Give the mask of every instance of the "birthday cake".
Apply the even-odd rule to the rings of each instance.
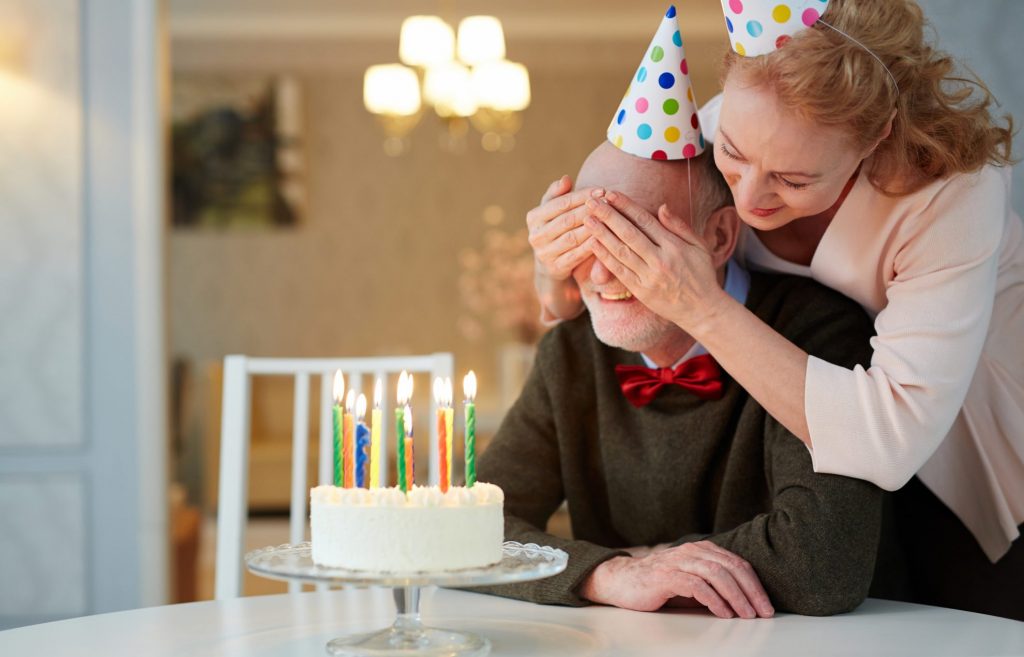
[[[482,567],[501,561],[504,534],[503,511],[504,494],[499,486],[477,482],[471,487],[452,487],[443,493],[439,487],[414,487],[407,494],[397,487],[368,489],[319,486],[311,490],[311,523],[312,559],[316,565],[357,570],[388,572],[443,571]]]

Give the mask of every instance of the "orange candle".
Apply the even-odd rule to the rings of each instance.
[[[441,492],[446,493],[449,487],[448,472],[447,439],[447,431],[446,424],[444,383],[439,376],[434,383],[434,394],[436,406],[436,420],[438,440],[439,483]]]
[[[354,417],[355,391],[350,389],[346,396],[343,438],[343,487],[350,488],[355,485],[355,477],[354,430],[355,426]]]

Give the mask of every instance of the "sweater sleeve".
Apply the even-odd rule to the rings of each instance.
[[[893,237],[903,242],[894,261],[895,275],[886,293],[886,305],[876,317],[870,366],[847,368],[823,358],[810,356],[806,369],[805,410],[812,444],[814,470],[865,479],[891,491],[902,487],[926,462],[948,432],[965,399],[987,335],[995,294],[999,247],[1006,215],[1006,187],[998,171],[990,167],[975,176],[961,176],[942,187],[924,208]]]
[[[871,585],[880,535],[883,492],[874,485],[858,479],[814,473],[810,455],[803,443],[766,413],[764,429],[764,468],[772,499],[771,509],[728,531],[709,536],[709,540],[750,561],[777,610],[808,615],[828,615],[850,611],[863,602]],[[848,367],[869,358],[870,320],[855,303],[809,282],[812,288],[803,302],[781,317],[778,327],[793,342],[808,352]],[[814,308],[814,313],[805,313],[804,308]]]
[[[821,616],[851,611],[865,599],[871,584],[880,534],[882,491],[868,482],[834,475],[814,474],[809,455],[801,442],[770,417],[766,426],[765,449],[766,468],[773,497],[772,509],[729,531],[710,536],[708,540],[743,557],[753,566],[776,609],[799,614]]]
[[[590,603],[576,594],[576,590],[588,574],[605,560],[628,553],[585,541],[567,539],[548,534],[544,530],[550,517],[564,500],[558,444],[549,393],[540,364],[552,342],[550,333],[541,343],[535,364],[519,398],[506,416],[494,438],[478,459],[477,470],[479,480],[499,485],[505,493],[505,539],[554,547],[566,551],[569,556],[567,568],[557,576],[531,582],[475,588],[473,590],[545,604],[582,606]]]

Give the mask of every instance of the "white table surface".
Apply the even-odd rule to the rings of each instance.
[[[924,606],[869,600],[853,613],[824,619],[781,614],[769,620],[720,620],[700,610],[677,610],[652,613],[633,612],[607,607],[569,608],[538,605],[467,592],[425,589],[422,616],[428,625],[471,630],[491,638],[494,656],[586,655],[699,656],[773,656],[892,655],[967,656],[1024,655],[1024,623],[987,616]],[[352,631],[366,631],[386,627],[393,621],[394,607],[390,590],[374,589],[261,596],[149,608],[73,619],[0,632],[0,654],[4,657],[67,655],[87,657],[213,656],[242,655],[254,657],[303,656],[322,657],[327,640]]]

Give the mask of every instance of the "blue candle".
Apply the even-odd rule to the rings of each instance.
[[[355,486],[361,488],[365,487],[366,481],[366,467],[368,456],[368,451],[370,432],[364,421],[367,405],[366,397],[361,393],[357,399],[356,406],[355,457]]]

